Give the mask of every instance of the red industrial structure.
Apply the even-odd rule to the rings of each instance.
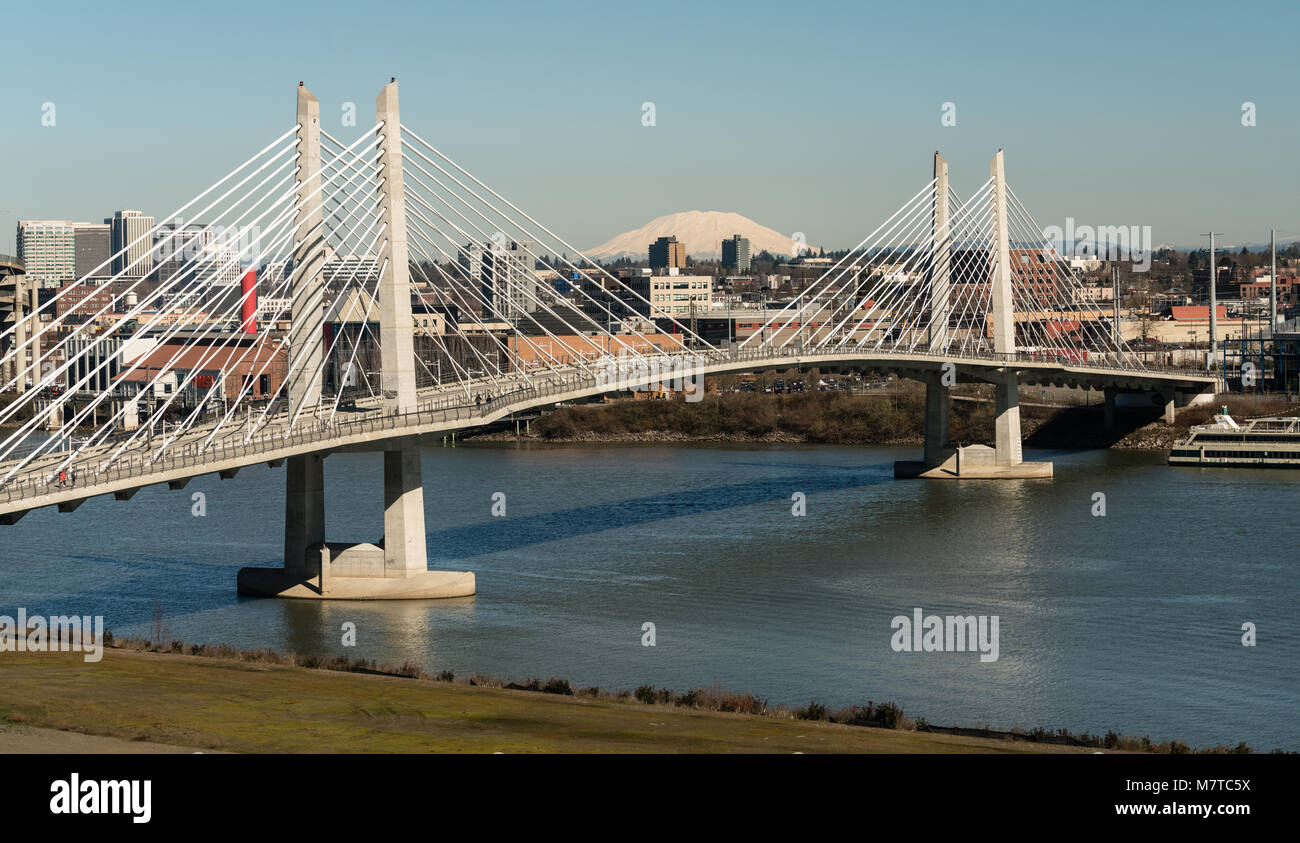
[[[241,294],[242,298],[241,315],[241,331],[245,333],[257,333],[257,313],[258,307],[256,285],[256,269],[249,269],[243,276],[241,280]]]

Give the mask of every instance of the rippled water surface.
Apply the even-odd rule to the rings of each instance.
[[[629,689],[647,683],[679,689],[718,684],[780,702],[842,704],[892,700],[936,723],[1105,730],[1206,744],[1244,740],[1259,748],[1300,749],[1297,598],[1298,472],[1169,468],[1160,455],[1118,452],[1030,453],[1056,462],[1054,481],[894,481],[892,460],[915,457],[914,449],[818,447],[510,447],[430,448],[424,454],[430,566],[476,572],[479,595],[467,599],[390,603],[327,603],[246,599],[235,596],[235,572],[243,565],[276,565],[282,553],[284,471],[255,466],[229,481],[201,477],[180,493],[151,487],[127,503],[96,498],[69,515],[43,509],[0,531],[0,612],[101,614],[117,633],[147,635],[155,605],[162,607],[171,638],[330,655],[342,652],[340,625],[356,622],[359,642],[347,655],[511,678],[562,676],[577,685]],[[375,540],[382,532],[381,456],[339,453],[327,459],[328,539]],[[998,615],[1001,657],[983,664],[975,653],[899,653],[890,649],[891,619],[916,607],[938,614]],[[1243,648],[1241,626],[1256,623],[1259,646]],[[492,494],[507,494],[507,517],[491,516]],[[206,518],[190,514],[195,491],[206,493]],[[657,646],[641,646],[644,622],[656,624]],[[806,494],[807,516],[791,515],[793,493]],[[1106,517],[1091,515],[1097,492],[1105,494]]]

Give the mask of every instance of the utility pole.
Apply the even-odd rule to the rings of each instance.
[[[1204,235],[1209,237],[1209,356],[1209,367],[1217,368],[1217,269],[1215,253],[1215,232],[1210,232]]]
[[[1113,340],[1118,356],[1117,365],[1122,358],[1120,351],[1122,344],[1122,337],[1120,307],[1120,291],[1118,266],[1112,266],[1113,321]]]
[[[1278,284],[1276,258],[1276,246],[1275,229],[1270,229],[1271,284],[1270,297],[1270,337],[1278,324],[1277,302],[1277,294]]]

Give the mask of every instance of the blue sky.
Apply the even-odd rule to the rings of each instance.
[[[984,181],[993,152],[1005,147],[1009,182],[1042,225],[1151,225],[1156,243],[1196,244],[1212,226],[1228,244],[1265,242],[1271,226],[1285,239],[1300,239],[1300,57],[1297,3],[1098,3],[1054,9],[1045,4],[771,2],[622,4],[571,2],[362,3],[194,2],[21,4],[7,8],[1,112],[0,250],[11,250],[16,218],[100,219],[125,206],[160,215],[174,209],[292,125],[295,83],[303,79],[321,101],[325,127],[341,138],[357,131],[338,125],[343,102],[355,102],[364,126],[379,88],[394,74],[401,84],[403,122],[577,246],[592,246],[661,214],[685,210],[732,210],[783,232],[803,231],[811,244],[852,246],[928,180],[933,150],[949,158],[954,186],[964,195]],[[1242,127],[1242,103],[1256,103],[1257,126]],[[655,102],[657,125],[641,126],[641,104]],[[956,104],[956,126],[939,125],[944,102]],[[45,101],[57,107],[57,126],[40,125]]]

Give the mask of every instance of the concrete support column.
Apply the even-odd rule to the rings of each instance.
[[[949,440],[949,421],[950,403],[949,388],[943,384],[941,375],[937,373],[926,376],[926,404],[925,427],[924,461],[927,466],[939,465],[944,459],[943,451]]]
[[[1104,388],[1104,428],[1107,430],[1113,430],[1115,421],[1115,411],[1117,390],[1114,388]]]
[[[1016,350],[1009,236],[1009,224],[1003,153],[1000,149],[992,161],[990,169],[993,182],[993,197],[992,210],[995,241],[991,285],[991,300],[994,352],[1000,354],[1013,354]]]
[[[1173,390],[1162,390],[1160,396],[1164,410],[1164,421],[1168,424],[1174,424],[1176,420],[1175,403],[1175,395]]]
[[[385,576],[397,577],[409,576],[427,571],[427,559],[420,449],[414,442],[407,440],[397,450],[384,450],[384,467],[385,529],[384,544]]]
[[[325,517],[323,457],[320,453],[289,457],[286,461],[285,571],[306,578],[317,573],[309,570],[306,560],[307,550],[325,541]]]
[[[1018,403],[1018,375],[1009,373],[995,385],[996,397],[996,417],[995,422],[996,444],[996,461],[1000,466],[1017,465],[1022,462],[1022,449],[1020,415]]]
[[[950,293],[951,245],[949,225],[949,191],[947,162],[936,152],[934,159],[934,170],[935,186],[932,227],[930,282],[930,311],[929,346],[931,351],[942,351],[948,345],[949,317],[951,306]]]
[[[382,367],[382,385],[386,408],[395,413],[413,412],[416,408],[416,386],[406,216],[405,212],[400,120],[397,83],[393,81],[379,93],[376,103],[377,122],[382,123],[378,159],[380,167],[379,204],[382,221],[386,225],[381,246],[381,266],[387,261],[378,289]]]
[[[288,387],[291,408],[295,418],[303,408],[310,408],[320,402],[324,351],[324,280],[323,276],[325,233],[322,209],[320,127],[319,102],[301,84],[297,90],[298,156],[296,225],[291,286],[292,304],[289,351],[291,372],[295,373]]]

